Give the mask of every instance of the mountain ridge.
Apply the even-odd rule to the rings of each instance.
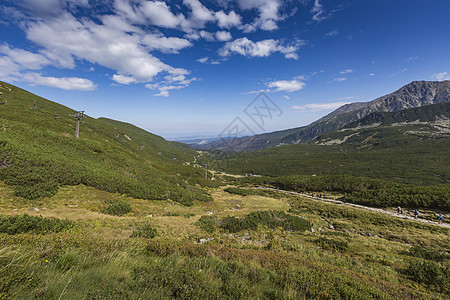
[[[344,105],[329,114],[306,126],[266,133],[249,137],[239,138],[232,141],[223,142],[225,141],[213,142],[203,146],[205,149],[227,151],[232,150],[238,152],[250,151],[273,147],[281,145],[302,143],[310,141],[320,135],[342,128],[347,124],[360,119],[376,111],[396,111],[433,104],[445,102],[450,102],[450,81],[414,81],[387,95],[379,97],[369,102],[357,102]]]

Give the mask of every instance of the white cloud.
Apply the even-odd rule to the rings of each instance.
[[[215,13],[215,17],[217,18],[218,26],[221,28],[225,28],[238,27],[241,25],[242,19],[241,21],[241,16],[232,11],[228,14],[221,10],[221,11]]]
[[[178,53],[182,49],[189,47],[193,45],[189,40],[176,37],[166,37],[161,34],[145,34],[142,40],[142,44],[148,46],[150,50],[158,50],[165,53]]]
[[[333,81],[338,82],[342,82],[348,79],[345,77],[340,77],[338,78],[334,78]]]
[[[117,71],[121,75],[131,76],[138,82],[147,82],[152,80],[154,76],[161,72],[176,73],[187,73],[186,70],[174,68],[165,64],[148,52],[152,47],[176,50],[189,45],[188,41],[180,39],[170,39],[159,36],[156,43],[149,45],[145,37],[139,34],[129,34],[120,30],[86,20],[78,20],[70,14],[66,13],[59,17],[46,22],[38,21],[29,24],[26,31],[28,39],[45,48],[45,54],[67,67],[75,67],[75,58],[99,64]]]
[[[416,60],[420,58],[416,56],[414,57],[410,57],[406,59],[409,61]]]
[[[287,99],[285,100],[290,100],[290,97],[287,95],[283,95],[283,98]]]
[[[335,36],[339,35],[339,31],[335,30],[332,31],[328,32],[325,34],[325,35],[329,37],[334,36]]]
[[[275,81],[273,81],[266,84],[269,88],[275,88],[275,90],[273,91],[280,92],[278,91],[288,92],[292,92],[297,91],[303,89],[306,84],[300,80],[296,79],[289,81],[285,80]]]
[[[213,60],[207,57],[202,57],[204,58],[197,59],[197,62],[199,62],[203,64],[207,64],[216,65],[220,64],[220,61]]]
[[[219,55],[224,56],[228,56],[232,54],[239,54],[244,56],[257,57],[265,57],[277,52],[284,54],[285,58],[292,59],[297,59],[298,57],[296,52],[304,42],[300,40],[293,45],[285,46],[281,44],[279,40],[270,39],[254,42],[244,37],[225,44],[219,51]]]
[[[441,73],[436,73],[432,75],[432,78],[438,81],[450,80],[450,75],[447,74],[447,72],[439,72]]]
[[[230,33],[231,32],[223,31],[217,31],[215,35],[217,40],[220,41],[228,41],[232,39],[232,37]]]
[[[375,76],[375,73],[370,73],[369,76]]]
[[[201,37],[206,40],[209,41],[214,41],[215,39],[214,35],[210,32],[208,32],[203,30],[199,32],[200,37]]]
[[[0,46],[0,53],[4,55],[0,57],[0,78],[9,81],[26,81],[33,84],[54,87],[69,90],[81,90],[86,91],[96,89],[96,85],[91,81],[87,79],[75,77],[64,77],[60,78],[52,77],[47,77],[35,72],[30,72],[27,70],[38,70],[52,63],[46,56],[21,49],[13,48],[5,44]]]
[[[351,73],[354,71],[351,69],[347,69],[342,71],[341,70],[340,74],[346,74]]]
[[[324,12],[323,5],[319,3],[321,2],[319,0],[315,0],[314,5],[311,11],[311,12],[313,15],[312,20],[319,22],[325,19],[327,18],[324,15],[323,17]]]
[[[274,30],[278,28],[277,22],[285,19],[287,17],[280,13],[280,9],[282,5],[282,0],[238,0],[241,9],[245,10],[249,10],[256,9],[259,13],[259,17],[254,20],[253,24],[245,26],[244,32],[250,32],[256,30],[256,28],[269,31]]]
[[[96,89],[97,86],[91,81],[87,79],[74,77],[64,77],[60,78],[52,77],[46,77],[34,72],[30,72],[23,75],[23,78],[29,82],[33,83],[33,84],[59,88],[67,90],[75,90],[88,91]]]
[[[133,77],[129,76],[120,75],[118,74],[114,74],[112,78],[112,79],[118,83],[127,85],[133,83],[137,82],[136,81]]]
[[[165,2],[161,1],[143,1],[140,7],[140,10],[145,17],[154,25],[170,28],[176,28],[183,25],[187,22],[183,14],[176,15],[172,13],[170,9]]]
[[[204,57],[197,60],[197,61],[201,63],[207,63],[209,59],[208,57]]]
[[[153,90],[157,90],[160,92],[156,94],[154,94],[154,96],[158,96],[167,97],[170,95],[170,91],[172,90],[176,90],[184,88],[190,85],[190,83],[197,80],[197,78],[193,78],[187,79],[185,75],[179,74],[181,75],[168,75],[164,77],[164,81],[158,83],[150,84],[150,83],[145,85],[146,88]]]
[[[259,89],[261,90],[257,90],[245,92],[243,94],[249,95],[252,94],[269,93],[270,91],[270,89]]]
[[[16,48],[11,48],[8,44],[4,44],[0,46],[0,52],[11,59],[12,61],[20,66],[20,68],[25,69],[37,70],[51,63],[48,58],[41,54],[35,53],[28,51]]]
[[[308,111],[314,111],[329,110],[336,109],[343,105],[351,103],[352,102],[332,102],[330,103],[314,103],[302,105],[294,105],[291,107],[295,110]]]
[[[196,0],[183,0],[183,3],[187,6],[191,8],[192,15],[193,21],[197,23],[199,26],[203,26],[206,22],[210,21],[214,21],[216,19],[213,11],[210,10],[203,5],[200,1]]]

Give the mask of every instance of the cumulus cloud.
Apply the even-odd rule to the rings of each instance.
[[[447,72],[439,72],[441,73],[436,73],[432,75],[432,78],[438,81],[450,80],[450,75],[447,74]]]
[[[66,90],[75,90],[88,91],[96,89],[97,86],[90,80],[82,78],[72,77],[64,77],[60,78],[52,77],[46,77],[34,72],[30,72],[23,75],[23,78],[27,81],[37,85],[47,86],[54,87]]]
[[[204,57],[196,60],[198,61],[196,62],[199,62],[203,64],[208,64],[215,65],[220,64],[220,61],[213,60],[208,57]]]
[[[17,49],[6,44],[0,45],[0,77],[4,79],[19,80],[27,80],[32,83],[65,88],[77,88],[83,90],[92,90],[96,86],[91,80],[70,76],[59,78],[41,75],[48,73],[32,71],[40,71],[49,66],[75,70],[81,62],[104,67],[112,70],[110,80],[120,84],[147,83],[147,87],[158,90],[160,96],[169,96],[169,91],[187,87],[194,78],[188,79],[189,70],[168,65],[153,52],[171,53],[176,54],[200,40],[225,42],[218,54],[223,57],[238,54],[249,57],[265,57],[279,52],[289,59],[298,59],[297,51],[305,43],[299,40],[289,43],[279,40],[271,39],[252,41],[245,37],[233,41],[230,30],[235,27],[242,31],[273,30],[278,28],[278,23],[289,16],[281,11],[287,7],[282,0],[236,0],[238,5],[224,5],[220,11],[213,10],[211,4],[201,0],[184,0],[177,3],[161,0],[114,0],[108,7],[113,10],[107,14],[104,13],[104,7],[94,1],[84,0],[24,0],[19,2],[9,1],[7,8],[14,13],[14,19],[24,31],[28,40],[34,43],[32,51]],[[249,24],[243,24],[243,18],[237,13],[242,10],[247,11],[248,15],[253,17]],[[160,82],[153,81],[165,75],[174,77],[184,76],[184,80],[165,79]],[[198,62],[210,64],[220,64],[218,60],[201,58]],[[183,36],[172,34],[177,29]],[[212,29],[213,24],[217,30]]]
[[[146,46],[150,42],[144,36],[137,34],[129,34],[120,30],[86,20],[77,20],[73,15],[66,13],[60,17],[47,22],[32,22],[27,29],[27,38],[46,49],[45,54],[63,63],[65,67],[74,67],[76,58],[99,64],[117,71],[121,75],[131,76],[138,82],[147,82],[152,80],[154,76],[161,72],[176,73],[187,73],[186,70],[174,68],[165,64],[151,54]],[[148,48],[164,48],[164,42],[169,49],[178,49],[190,44],[180,39],[166,39],[160,37]],[[175,46],[176,42],[182,43]]]
[[[265,57],[277,52],[284,54],[285,58],[292,59],[297,59],[298,57],[296,52],[304,42],[302,41],[296,41],[296,43],[292,45],[282,45],[279,40],[269,39],[255,42],[248,39],[244,37],[225,44],[219,51],[219,55],[224,56],[229,56],[232,54],[239,54],[244,56],[253,57]]]
[[[281,0],[238,0],[239,6],[244,10],[251,10],[256,9],[259,13],[259,17],[256,18],[253,23],[248,25],[244,27],[244,32],[250,32],[255,30],[258,28],[269,31],[274,30],[278,28],[277,22],[285,19],[287,17],[280,13],[280,9],[283,4]]]
[[[336,109],[343,105],[351,103],[349,102],[332,102],[330,103],[314,103],[302,105],[294,105],[291,107],[295,110],[306,111],[314,111],[329,110]]]
[[[241,16],[232,11],[228,14],[227,14],[222,10],[215,13],[215,17],[217,18],[217,22],[219,27],[224,28],[239,27],[241,24],[242,20]]]
[[[197,78],[191,78],[189,79],[185,77],[186,76],[181,74],[179,75],[168,75],[164,77],[164,81],[163,81],[156,83],[150,83],[145,85],[146,88],[153,90],[158,90],[158,93],[153,95],[156,96],[167,97],[170,95],[170,91],[172,90],[176,90],[184,88],[190,85],[190,83],[197,80]]]
[[[196,0],[183,0],[183,2],[186,6],[190,7],[191,11],[192,18],[192,22],[196,23],[199,27],[201,27],[207,22],[211,21],[215,21],[216,19],[214,12],[205,7],[200,1]]]
[[[179,50],[189,47],[193,45],[189,40],[181,38],[175,37],[166,37],[161,34],[145,34],[142,40],[142,44],[148,46],[149,50],[158,50],[165,53],[179,53]]]
[[[50,86],[67,90],[78,90],[87,91],[96,89],[97,86],[91,81],[87,79],[75,77],[64,77],[60,78],[43,76],[39,73],[35,72],[31,72],[28,70],[39,70],[46,66],[51,64],[51,62],[46,56],[21,49],[13,48],[6,44],[0,46],[0,73],[0,78],[7,81],[26,81],[36,85]]]
[[[116,74],[115,73],[111,79],[118,83],[127,85],[133,83],[137,82],[136,81],[133,77],[129,76],[122,75]]]
[[[230,33],[231,32],[223,31],[217,31],[215,35],[217,40],[220,41],[228,41],[232,39],[232,37]]]
[[[273,91],[280,92],[278,91],[288,92],[292,92],[297,91],[303,89],[306,84],[302,81],[298,79],[293,79],[295,80],[286,81],[288,80],[273,81],[266,84],[269,88],[275,88],[275,90]]]
[[[271,81],[264,84],[269,88],[267,89],[256,90],[252,91],[246,92],[243,94],[258,94],[262,92],[268,93],[271,92],[292,92],[297,91],[303,89],[306,85],[303,80],[305,80],[305,76],[299,76],[295,77],[291,80],[279,80]],[[287,100],[291,98],[290,97],[286,95],[282,96]]]
[[[170,28],[174,28],[188,26],[187,21],[184,15],[180,13],[181,14],[174,15],[171,10],[164,1],[144,1],[139,8],[142,15],[148,19],[153,25]],[[128,13],[128,15],[134,16],[133,19],[138,19],[137,14],[140,14],[135,11],[132,13],[129,12],[133,8],[129,7],[125,9]],[[128,4],[123,4],[124,8]]]
[[[15,63],[20,66],[20,68],[36,70],[40,69],[45,66],[51,63],[49,59],[43,55],[38,53],[35,53],[21,49],[15,48],[11,48],[8,44],[0,45],[0,53],[8,57]]]
[[[208,41],[214,41],[215,39],[214,34],[203,30],[199,32],[199,36],[204,39]]]

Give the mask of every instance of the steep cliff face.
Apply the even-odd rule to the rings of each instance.
[[[249,151],[278,146],[281,144],[291,144],[308,142],[318,136],[342,128],[347,124],[361,119],[370,114],[376,112],[390,112],[419,107],[427,105],[450,102],[450,81],[428,82],[430,81],[415,81],[388,95],[380,97],[369,102],[359,102],[343,105],[328,115],[307,126],[281,131],[242,138],[233,141],[233,150],[238,151]],[[226,150],[230,146],[222,141],[218,141],[204,146],[208,149],[217,149]]]

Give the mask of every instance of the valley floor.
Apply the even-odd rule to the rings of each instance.
[[[346,205],[322,202],[302,195],[294,195],[271,190],[259,190],[259,194],[244,196],[228,193],[223,188],[209,189],[214,200],[210,202],[197,202],[189,207],[170,201],[148,201],[105,192],[81,185],[64,187],[53,197],[31,200],[15,197],[11,188],[0,182],[0,215],[3,220],[9,216],[24,214],[70,220],[73,227],[59,232],[7,234],[0,232],[0,299],[174,299],[300,299],[304,298],[329,299],[448,299],[450,290],[449,280],[449,229]],[[107,201],[120,200],[131,204],[132,211],[121,217],[102,213]],[[242,220],[256,221],[256,227],[227,227],[229,217],[238,217]],[[298,218],[311,225],[306,229],[286,229],[287,222]],[[146,225],[157,230],[156,237],[139,237],[138,233]],[[252,220],[249,216],[271,216],[257,213],[269,211],[277,212],[271,220]],[[283,214],[295,217],[289,220]],[[280,226],[273,227],[274,222]]]

